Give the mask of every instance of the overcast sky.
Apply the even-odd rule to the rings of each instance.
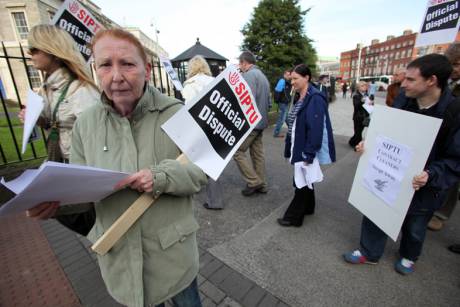
[[[240,51],[239,47],[243,38],[240,31],[249,20],[258,0],[157,0],[153,1],[141,0],[132,0],[120,2],[116,2],[109,0],[93,0],[101,9],[103,14],[123,26],[133,26],[138,27],[155,40],[153,27],[157,27],[160,32],[158,36],[159,43],[169,54],[171,59],[193,45],[198,37],[203,44],[234,62]],[[303,0],[299,2],[303,10],[312,7],[305,20],[305,30],[308,37],[314,40],[314,46],[320,56],[332,56],[339,57],[341,52],[355,48],[358,41],[368,45],[373,37],[384,41],[387,35],[400,36],[405,29],[411,29],[418,33],[426,8],[427,0]]]

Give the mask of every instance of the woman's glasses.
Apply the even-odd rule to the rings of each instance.
[[[32,47],[28,49],[28,53],[31,55],[32,55],[38,52],[39,50],[39,49]]]

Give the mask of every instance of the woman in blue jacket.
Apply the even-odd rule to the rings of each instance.
[[[307,165],[312,163],[316,157],[320,164],[327,164],[335,161],[335,149],[330,119],[327,108],[327,103],[324,97],[317,88],[310,83],[311,77],[311,71],[306,65],[301,64],[296,66],[291,74],[291,81],[292,87],[301,95],[296,104],[292,107],[288,117],[288,133],[286,137],[285,150],[285,158],[290,158],[291,165],[301,161]],[[295,190],[295,195],[283,217],[278,219],[278,223],[282,226],[294,226],[299,227],[302,225],[304,216],[314,214],[315,202],[314,190],[307,187],[298,188],[294,182]]]

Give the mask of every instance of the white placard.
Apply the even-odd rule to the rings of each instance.
[[[22,154],[24,154],[26,150],[27,143],[28,143],[38,119],[44,107],[43,98],[39,95],[29,89],[27,99],[27,106],[26,110],[23,130],[22,149]]]
[[[217,179],[238,148],[262,118],[249,86],[240,74],[235,65],[231,65],[218,76],[198,94],[194,97],[178,112],[162,126],[164,130],[190,160],[198,166],[213,179]]]
[[[416,40],[415,47],[420,47],[428,45],[441,44],[450,43],[454,41],[459,30],[460,22],[460,0],[429,0],[428,3],[426,12],[425,12],[421,28]]]
[[[424,169],[425,164],[441,124],[442,120],[410,112],[384,106],[376,105],[374,109],[364,146],[365,150],[360,159],[348,201],[362,213],[372,221],[390,237],[396,241],[413,196],[414,192],[412,185],[413,177],[420,174]],[[376,165],[381,168],[382,162],[375,163],[379,153],[374,151],[379,149],[383,150],[381,156],[390,150],[382,147],[385,140],[394,146],[399,146],[405,150],[403,156],[391,155],[391,158],[386,157],[386,161],[396,158],[402,160],[397,163],[399,171],[394,171],[390,174],[399,181],[399,188],[394,188],[393,195],[386,194],[385,198],[389,198],[389,203],[385,201],[381,194],[371,190],[363,184],[365,178],[373,178],[368,172],[369,167]]]
[[[42,164],[38,170],[27,170],[19,177],[6,183],[2,177],[1,183],[17,195],[0,207],[0,216],[22,212],[33,207],[38,204],[47,201],[60,201],[61,205],[75,204],[99,201],[104,198],[115,192],[114,187],[116,183],[125,178],[128,174],[120,172],[96,168],[92,167],[67,164],[48,161]]]
[[[91,56],[91,52],[89,45],[95,33],[104,27],[92,14],[86,7],[76,0],[66,0],[57,11],[50,23],[59,27],[68,32],[74,39],[82,55],[87,62]]]
[[[161,56],[160,55],[160,60],[169,76],[176,89],[176,90],[181,91],[183,90],[183,87],[169,59],[165,57]]]

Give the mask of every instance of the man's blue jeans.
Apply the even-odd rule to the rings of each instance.
[[[278,117],[273,134],[275,137],[279,135],[281,128],[286,119],[288,104],[286,103],[280,103],[278,104],[279,108],[279,113]]]
[[[433,211],[419,211],[415,213],[408,213],[403,223],[401,231],[402,236],[399,250],[400,256],[415,262],[421,253],[426,233],[427,225],[433,215]],[[387,238],[387,235],[382,230],[366,217],[363,217],[361,230],[360,251],[368,260],[377,262],[383,254]]]
[[[202,307],[202,305],[200,299],[198,290],[197,279],[195,278],[191,284],[181,292],[171,298],[171,301],[174,307]],[[163,307],[166,305],[163,303],[156,306],[157,307]]]

